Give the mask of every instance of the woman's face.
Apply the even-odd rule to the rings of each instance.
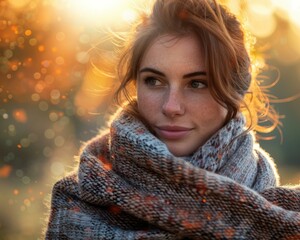
[[[164,35],[157,38],[149,48],[144,55],[138,70],[137,89],[137,95],[138,109],[142,117],[147,121],[154,132],[159,139],[166,144],[170,152],[176,156],[187,156],[191,154],[201,146],[215,133],[223,126],[227,112],[227,110],[215,101],[210,92],[207,85],[210,80],[207,77],[203,55],[201,47],[194,36],[189,36],[178,38],[171,35]]]

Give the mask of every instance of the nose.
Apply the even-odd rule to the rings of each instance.
[[[169,90],[167,94],[166,95],[165,100],[162,107],[162,111],[164,115],[168,117],[173,118],[177,116],[183,115],[185,112],[183,97],[179,90]]]

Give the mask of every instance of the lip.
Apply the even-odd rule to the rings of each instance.
[[[179,126],[171,126],[168,125],[164,126],[158,126],[156,127],[156,131],[159,137],[164,139],[171,140],[179,140],[183,138],[191,132],[192,128],[190,128]]]

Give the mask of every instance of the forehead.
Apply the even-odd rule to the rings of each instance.
[[[160,36],[153,40],[151,44],[145,52],[141,62],[141,67],[145,65],[158,66],[163,66],[173,64],[180,64],[196,66],[203,68],[204,64],[204,60],[202,52],[202,47],[199,40],[195,36],[191,35],[180,37],[173,35],[168,34]]]

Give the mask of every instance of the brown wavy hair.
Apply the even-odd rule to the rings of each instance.
[[[124,101],[129,102],[129,111],[138,116],[139,116],[133,90],[139,67],[142,59],[146,51],[155,39],[160,36],[166,34],[170,34],[179,38],[188,35],[192,34],[197,37],[199,44],[203,47],[208,79],[209,89],[214,99],[228,110],[225,123],[236,116],[238,112],[243,112],[246,117],[248,130],[254,129],[256,131],[265,133],[270,132],[279,124],[279,116],[269,104],[269,98],[259,86],[256,76],[252,74],[250,57],[246,47],[245,33],[238,19],[223,6],[215,0],[156,0],[151,13],[142,15],[132,30],[132,34],[126,41],[121,54],[118,66],[118,77],[121,82],[115,94],[115,99],[118,104],[123,105]],[[263,121],[269,121],[268,125],[259,125]]]

